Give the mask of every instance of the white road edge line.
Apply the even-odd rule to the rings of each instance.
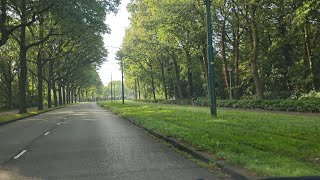
[[[46,136],[51,132],[47,132],[43,135]]]
[[[26,151],[27,153],[27,150],[24,150],[21,152],[12,159],[17,159],[22,156]]]

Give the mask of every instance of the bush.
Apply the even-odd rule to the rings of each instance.
[[[218,100],[217,102],[217,106],[220,107],[238,108],[249,109],[260,109],[278,111],[285,111],[308,112],[320,112],[320,99],[316,98],[310,99],[312,98],[307,98],[309,99],[303,99],[295,100],[291,99],[279,100]],[[189,99],[173,99],[171,100],[137,100],[135,101],[144,102],[160,103],[167,104],[191,105],[192,101]],[[209,100],[205,98],[198,98],[195,102],[196,106],[210,106],[210,100]]]
[[[320,99],[320,92],[312,91],[310,91],[310,92],[306,94],[302,94],[299,98],[300,99],[312,99],[316,98]]]
[[[220,107],[240,108],[249,109],[261,109],[279,111],[287,111],[308,112],[320,112],[320,99],[303,99],[297,100],[287,99],[285,100],[226,100],[218,101],[217,104]]]

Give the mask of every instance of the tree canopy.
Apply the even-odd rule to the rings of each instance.
[[[44,102],[50,107],[72,102],[83,99],[91,93],[100,88],[102,84],[97,71],[102,64],[106,59],[108,53],[103,44],[103,34],[110,32],[109,26],[105,24],[105,18],[108,13],[116,13],[120,0],[73,0],[69,1],[61,0],[1,0],[0,19],[0,106],[4,105],[8,108],[19,107],[20,113],[26,113],[28,107],[37,105],[38,109],[43,109]]]
[[[266,0],[219,0],[212,3],[213,44],[215,56],[214,60],[216,68],[215,74],[216,84],[216,94],[219,99],[262,98],[269,99],[295,97],[307,92],[320,90],[320,49],[318,41],[320,36],[320,1],[312,0],[301,1],[297,0],[286,0],[277,2]],[[195,91],[200,96],[208,97],[208,75],[206,21],[205,5],[202,1],[184,0],[133,0],[128,6],[128,10],[131,14],[131,23],[126,32],[121,51],[125,54],[124,62],[127,85],[133,89],[139,84],[138,89],[145,92],[149,98],[190,98]]]

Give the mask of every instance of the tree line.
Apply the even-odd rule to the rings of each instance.
[[[259,0],[214,0],[211,5],[212,13],[214,58],[215,66],[216,94],[219,99],[226,99],[231,98],[235,99],[246,98],[271,99],[294,97],[298,97],[306,93],[320,90],[320,33],[320,0],[285,0],[281,1]],[[185,0],[133,0],[127,7],[131,15],[131,23],[127,31],[120,51],[125,71],[127,86],[139,92],[143,92],[148,99],[167,99],[172,98],[179,99],[190,98],[195,91],[198,96],[208,97],[208,83],[209,85],[207,53],[206,11],[203,1]]]
[[[19,113],[26,113],[28,107],[36,105],[40,111],[46,103],[49,108],[67,103],[80,101],[91,96],[99,86],[102,86],[97,70],[103,63],[107,55],[106,49],[104,48],[102,35],[111,31],[104,22],[107,14],[116,12],[119,4],[119,0],[93,0],[89,1],[83,0],[76,1],[54,0],[0,0],[0,7],[0,106],[3,105],[7,108],[19,107]]]

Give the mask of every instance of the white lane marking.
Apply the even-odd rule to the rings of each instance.
[[[59,126],[61,123],[56,124]]]
[[[51,132],[47,132],[43,135],[46,136]]]
[[[12,159],[17,159],[22,156],[26,151],[27,153],[27,150],[24,150],[21,152]]]

